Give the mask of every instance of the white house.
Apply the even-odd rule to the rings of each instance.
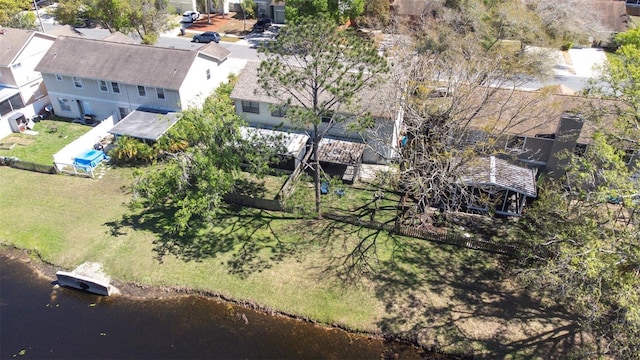
[[[58,38],[35,69],[41,72],[53,107],[54,113],[59,116],[73,118],[91,116],[100,121],[113,115],[115,120],[120,120],[134,110],[144,108],[156,111],[175,112],[187,108],[201,106],[205,100],[220,83],[226,80],[231,70],[227,61],[230,52],[216,43],[211,43],[196,50],[184,50],[62,36]]]
[[[46,90],[42,83],[42,75],[35,68],[47,51],[54,43],[56,37],[30,30],[6,28],[0,28],[0,139],[10,134],[15,127],[9,121],[28,119],[40,111],[46,103]]]
[[[354,154],[354,159],[360,157],[363,163],[386,163],[395,158],[397,154],[399,137],[403,115],[399,93],[391,83],[383,83],[378,88],[362,90],[357,96],[356,104],[363,110],[369,112],[375,120],[375,125],[363,133],[350,131],[347,124],[337,123],[332,126],[327,133],[327,138],[345,141],[355,144],[363,144],[367,146],[343,145],[339,147],[347,152],[359,151],[361,154]],[[237,113],[245,119],[252,126],[260,128],[279,129],[310,133],[312,128],[302,129],[296,127],[284,117],[284,113],[273,106],[279,104],[278,100],[265,93],[259,86],[257,71],[260,63],[256,61],[250,61],[240,73],[239,79],[230,97],[234,100]],[[324,131],[326,124],[320,126],[320,131]],[[341,160],[340,164],[352,165],[350,160],[349,164]]]

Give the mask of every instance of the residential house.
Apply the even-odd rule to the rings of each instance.
[[[615,120],[613,109],[616,105],[614,101],[573,95],[562,94],[562,87],[558,88],[551,87],[537,91],[522,91],[510,89],[496,89],[491,100],[484,99],[481,94],[475,95],[473,91],[464,100],[468,112],[459,114],[468,127],[465,134],[470,142],[483,141],[490,136],[496,138],[496,146],[500,148],[503,154],[515,159],[521,164],[549,173],[562,174],[563,163],[557,155],[564,151],[583,152],[589,146],[593,132],[599,128],[611,126]],[[596,110],[608,115],[597,124],[585,116]],[[640,152],[636,149],[628,149],[628,163],[640,158]],[[483,106],[479,105],[483,101],[487,103]]]
[[[346,123],[335,123],[328,131],[324,142],[319,144],[334,148],[334,150],[320,149],[320,155],[324,154],[328,163],[332,162],[328,154],[335,154],[334,164],[344,167],[354,166],[361,162],[368,163],[387,163],[396,158],[399,134],[402,122],[402,110],[399,99],[399,93],[390,82],[381,85],[377,88],[363,90],[357,95],[358,99],[354,103],[359,105],[360,110],[368,111],[373,117],[376,123],[370,129],[362,133],[351,131]],[[265,93],[258,84],[258,72],[259,62],[249,61],[241,72],[236,85],[231,95],[236,107],[236,112],[247,120],[248,124],[253,127],[271,129],[279,129],[287,131],[311,133],[313,127],[301,128],[286,119],[285,111],[278,107],[279,101]],[[326,131],[328,120],[320,125],[320,131]]]
[[[137,108],[145,108],[157,111],[173,112],[192,107],[201,106],[206,98],[221,82],[226,80],[231,70],[227,61],[230,51],[212,42],[196,50],[184,50],[72,37],[59,37],[35,69],[41,72],[53,106],[54,113],[62,117],[75,118],[88,116],[100,120],[113,116],[118,121]]]
[[[56,37],[35,31],[9,28],[0,28],[0,140],[14,131],[19,122],[26,122],[34,115],[40,112],[47,102],[46,95],[46,90],[43,84],[42,76],[35,68],[47,51],[54,43]]]

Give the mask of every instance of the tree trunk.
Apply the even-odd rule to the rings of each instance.
[[[320,174],[320,168],[318,152],[320,139],[318,135],[318,129],[317,125],[314,125],[314,129],[313,154],[314,183],[315,187],[315,197],[317,217],[319,221],[322,219],[321,204]]]

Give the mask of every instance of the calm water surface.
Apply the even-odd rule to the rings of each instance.
[[[166,359],[170,358],[263,359],[378,359],[396,356],[401,359],[419,359],[425,357],[411,347],[355,336],[339,330],[328,330],[304,322],[273,317],[199,296],[193,296],[163,300],[135,300],[124,297],[100,297],[70,289],[56,288],[47,280],[39,278],[22,262],[0,256],[0,359]]]

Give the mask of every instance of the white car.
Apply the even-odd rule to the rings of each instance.
[[[187,11],[183,13],[182,18],[182,22],[194,22],[199,19],[200,15],[200,13],[196,11]]]

